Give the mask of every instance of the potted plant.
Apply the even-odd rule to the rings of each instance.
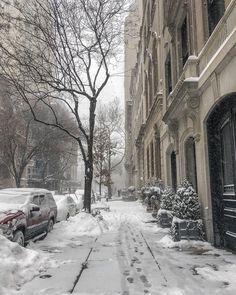
[[[172,222],[173,217],[172,210],[173,203],[175,195],[174,190],[170,187],[166,187],[163,192],[162,195],[160,207],[159,211],[157,216],[159,224],[163,227],[170,227]]]
[[[200,206],[198,196],[195,191],[191,184],[185,179],[181,184],[178,189],[175,195],[172,210],[173,214],[173,218],[171,228],[171,235],[174,241],[178,241],[182,239],[203,239],[203,224],[200,218]]]

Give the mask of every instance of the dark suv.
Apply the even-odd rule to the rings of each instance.
[[[45,235],[52,230],[53,226],[56,221],[57,215],[57,207],[52,195],[48,190],[32,188],[14,188],[12,189],[4,189],[0,190],[0,230],[3,234],[5,236],[12,241],[16,242],[23,246],[27,240]]]

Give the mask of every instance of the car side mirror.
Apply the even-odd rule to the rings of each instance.
[[[30,211],[33,212],[40,211],[40,207],[36,205],[32,204],[30,208]]]

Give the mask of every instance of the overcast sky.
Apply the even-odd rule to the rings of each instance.
[[[123,55],[120,59],[119,63],[112,67],[110,73],[111,73],[111,77],[110,77],[108,82],[101,94],[100,101],[103,103],[105,103],[112,100],[117,96],[120,100],[122,107],[124,106],[124,68]]]

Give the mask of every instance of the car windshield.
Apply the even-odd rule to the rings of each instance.
[[[17,204],[24,204],[26,202],[29,195],[27,194],[22,194],[6,193],[1,193],[0,191],[0,203]]]

